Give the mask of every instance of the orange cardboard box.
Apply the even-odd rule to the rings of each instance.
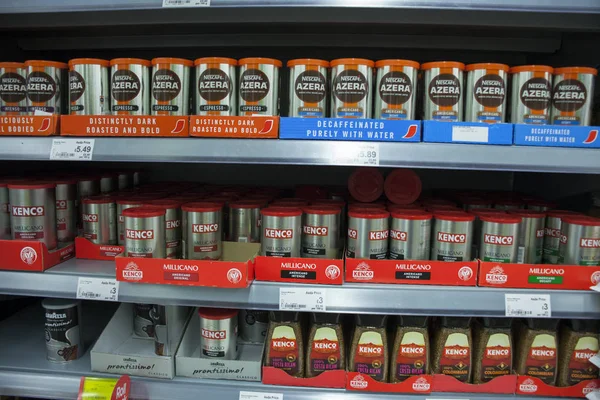
[[[115,115],[98,115],[94,116],[76,115],[65,115],[61,117],[62,136],[97,137],[189,137],[189,117],[185,116],[137,116]]]
[[[201,137],[224,138],[239,138],[262,139],[275,139],[279,137],[279,116],[190,116],[190,136]]]

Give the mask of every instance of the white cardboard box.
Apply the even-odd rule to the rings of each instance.
[[[264,347],[264,343],[260,344],[247,343],[238,339],[238,356],[236,360],[226,360],[206,358],[201,358],[200,337],[200,320],[196,309],[191,317],[176,355],[176,372],[177,376],[197,378],[220,379],[251,381],[261,381],[262,361]]]
[[[186,322],[189,318],[191,307],[171,306],[166,306],[166,313],[168,336],[168,344],[171,356],[159,356],[155,354],[154,338],[142,338],[135,335],[133,331],[133,321],[134,315],[133,304],[122,303],[91,350],[91,367],[93,371],[111,373],[122,375],[124,374],[147,377],[172,379],[175,374],[175,355],[182,337]]]

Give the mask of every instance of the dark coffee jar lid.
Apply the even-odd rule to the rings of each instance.
[[[482,322],[485,328],[510,328],[512,324],[512,318],[496,318],[484,317],[483,319],[482,317]]]
[[[527,326],[531,329],[541,330],[556,331],[558,327],[560,320],[552,318],[527,318],[526,321]]]
[[[300,314],[299,312],[289,311],[270,311],[269,313],[269,317],[271,321],[276,322],[298,322],[300,318]]]
[[[366,327],[385,328],[387,323],[388,317],[387,315],[383,315],[361,314],[356,314],[356,324],[360,326]]]
[[[589,333],[596,333],[594,334],[600,333],[600,320],[588,320],[572,319],[565,322],[572,330],[576,332]]]
[[[430,317],[424,316],[399,316],[397,322],[399,326],[406,327],[410,327],[423,328],[427,327],[428,323],[428,318]]]
[[[316,324],[340,324],[341,322],[341,314],[331,313],[317,313],[313,312],[312,314],[311,312],[311,321]]]
[[[442,327],[453,328],[459,328],[466,329],[470,327],[471,318],[469,317],[441,317],[440,320],[440,324]]]

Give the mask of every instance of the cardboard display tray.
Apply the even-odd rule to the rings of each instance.
[[[281,257],[277,257],[257,256],[255,260],[255,268],[256,280],[263,281],[314,284],[328,284],[341,285],[343,281],[342,271],[344,270],[344,263],[343,259],[302,258],[296,257],[287,258]]]
[[[75,255],[75,247],[74,243],[59,243],[59,248],[49,251],[44,243],[36,241],[10,240],[0,240],[0,270],[35,271],[42,272],[54,266],[71,258]]]
[[[518,395],[538,396],[549,397],[560,397],[583,398],[591,392],[600,390],[600,379],[582,381],[578,384],[567,387],[558,387],[549,385],[537,378],[528,376],[518,376],[517,380],[516,393]]]
[[[308,378],[302,378],[294,377],[282,370],[277,368],[263,366],[262,369],[263,375],[262,380],[262,384],[289,386],[309,387],[328,388],[344,388],[346,385],[346,371],[340,370],[326,371],[314,377]]]
[[[424,394],[428,394],[432,392],[433,388],[433,379],[432,375],[422,375],[410,377],[403,382],[395,383],[380,382],[367,375],[356,372],[348,372],[347,379],[346,389],[354,391],[376,392],[395,393]]]
[[[124,250],[124,246],[114,245],[100,245],[92,243],[90,240],[82,237],[75,237],[75,248],[76,258],[109,261],[114,260],[117,255],[121,254]]]

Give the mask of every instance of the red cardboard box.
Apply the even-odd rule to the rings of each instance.
[[[433,392],[447,392],[470,393],[483,393],[506,394],[514,394],[517,380],[517,375],[507,375],[497,377],[485,383],[477,384],[464,383],[452,376],[441,374],[435,374],[433,377]]]
[[[549,385],[537,378],[528,376],[518,376],[517,379],[516,394],[523,395],[551,397],[562,397],[585,398],[588,393],[599,390],[600,386],[600,379],[582,381],[576,385],[568,387],[558,387]]]
[[[189,117],[185,116],[138,116],[116,115],[97,115],[93,116],[77,115],[63,115],[61,119],[62,130],[61,135],[66,136],[95,137],[189,137]]]
[[[590,290],[590,286],[595,285],[600,282],[600,267],[568,265],[528,264],[517,264],[485,262],[480,262],[478,286],[516,288],[526,288],[552,290],[552,289],[569,290]]]
[[[300,378],[291,376],[283,370],[276,368],[262,366],[262,383],[271,385],[294,386],[328,388],[342,388],[346,387],[346,371],[342,370],[325,371],[315,377],[307,378]]]
[[[223,242],[223,253],[222,260],[193,260],[146,258],[135,258],[119,256],[115,257],[116,265],[116,280],[135,283],[168,284],[186,286],[200,286],[226,288],[247,288],[254,279],[254,257],[260,248],[260,244],[249,243]]]
[[[45,243],[34,241],[10,240],[0,240],[0,270],[36,271],[42,272],[74,256],[75,252],[75,247],[73,243],[70,243],[52,251],[48,251]]]
[[[456,262],[449,262],[429,260],[378,260],[346,258],[345,263],[346,268],[345,277],[346,282],[367,283],[442,285],[459,286],[476,286],[478,265],[478,261]]]
[[[51,136],[59,134],[59,116],[55,115],[46,115],[42,116],[0,116],[0,136]]]
[[[344,263],[342,259],[295,258],[257,256],[255,260],[255,266],[256,280],[293,283],[318,284],[328,284],[341,285],[343,282],[342,272]]]
[[[356,372],[348,372],[346,388],[348,390],[371,392],[401,393],[422,394],[426,394],[431,393],[433,386],[433,379],[432,375],[424,375],[409,377],[405,381],[398,383],[389,383],[376,381],[368,375],[366,375]]]
[[[262,139],[276,139],[279,135],[279,116],[190,116],[190,136],[201,137],[224,138],[239,138]]]
[[[87,239],[80,237],[75,237],[75,244],[76,258],[86,259],[101,260],[113,261],[117,255],[122,253],[124,250],[124,246],[114,245],[99,245],[93,243]]]

